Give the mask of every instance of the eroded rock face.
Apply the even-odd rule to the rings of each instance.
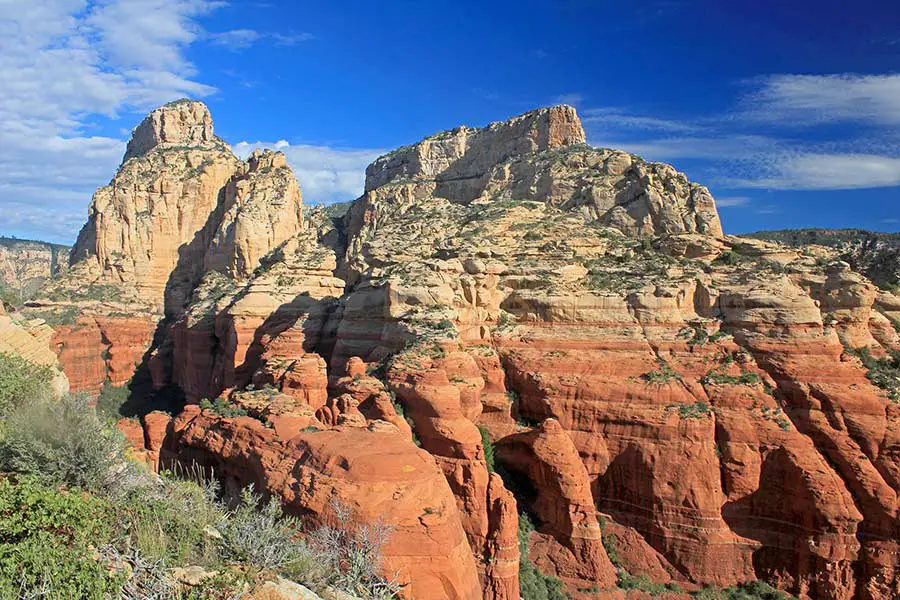
[[[607,588],[616,584],[616,573],[604,548],[588,473],[568,435],[556,419],[547,419],[535,430],[505,437],[496,445],[497,457],[510,471],[523,473],[535,486],[535,497],[531,498],[529,510],[540,522],[538,534],[546,534],[539,544],[537,563],[545,571],[550,572],[564,580],[589,581],[599,588]]]
[[[235,278],[247,278],[258,266],[261,258],[303,228],[300,189],[282,154],[258,150],[245,164],[236,158],[227,144],[213,134],[212,119],[206,106],[199,102],[177,101],[152,112],[134,131],[123,162],[111,183],[95,192],[88,219],[71,254],[82,286],[92,280],[121,288],[158,312],[179,315],[203,273],[215,269]]]
[[[530,112],[505,122],[492,124],[482,129],[463,127],[441,133],[380,158],[367,168],[366,195],[371,202],[386,201],[401,204],[427,197],[444,198],[456,203],[490,199],[535,200],[579,212],[589,221],[596,221],[630,233],[646,235],[692,232],[721,236],[722,230],[712,197],[706,188],[694,183],[668,165],[648,163],[637,157],[620,151],[592,148],[586,145],[584,132],[574,109],[568,106],[557,106]]]
[[[351,427],[329,431],[301,433],[285,441],[279,441],[277,433],[249,417],[225,419],[189,408],[176,419],[170,444],[175,455],[214,467],[231,484],[239,487],[253,482],[257,489],[280,496],[287,510],[305,518],[310,525],[322,524],[334,515],[329,512],[336,500],[348,507],[362,520],[383,523],[392,529],[389,541],[383,550],[385,572],[397,575],[399,582],[407,585],[406,596],[418,600],[443,600],[453,598],[476,598],[481,595],[474,558],[466,541],[453,495],[431,456],[396,431],[371,431],[367,428]]]
[[[71,344],[62,361],[84,365],[84,386],[124,373],[132,354],[118,351],[111,307],[148,306],[148,315],[168,315],[145,362],[157,387],[176,386],[190,403],[220,397],[254,416],[228,420],[190,406],[167,428],[159,417],[143,422],[144,435],[122,424],[152,460],[200,458],[237,486],[253,481],[311,520],[321,519],[331,494],[355,506],[366,519],[386,515],[399,531],[388,565],[409,574],[412,598],[518,598],[518,512],[529,513],[538,525],[530,544],[531,560],[546,572],[560,577],[571,594],[615,585],[615,566],[688,589],[764,579],[801,598],[886,600],[900,594],[897,551],[900,474],[900,407],[868,379],[855,347],[881,358],[900,347],[892,322],[900,316],[900,300],[824,252],[802,252],[773,243],[723,236],[712,196],[676,170],[620,151],[590,148],[571,107],[546,108],[480,129],[457,128],[380,158],[367,171],[366,190],[345,214],[302,210],[299,188],[280,154],[257,154],[243,164],[213,137],[203,108],[179,104],[147,119],[112,185],[99,190],[79,245],[78,278],[122,292],[113,302],[95,299],[111,289],[95,287],[78,302],[98,325],[60,331],[58,337],[99,339],[110,359],[79,352],[91,343]],[[513,478],[491,473],[487,438]],[[603,543],[608,530],[619,543],[613,566]],[[136,348],[145,338],[138,328],[118,336]]]
[[[201,146],[214,143],[213,122],[208,110],[202,103],[186,100],[178,100],[151,112],[134,130],[126,149],[125,160],[142,156],[154,149],[164,146]]]
[[[46,280],[65,271],[68,266],[68,247],[48,243],[4,238],[0,238],[0,296],[4,296],[7,301],[21,303],[29,300],[34,293]],[[0,298],[1,304],[4,298]]]

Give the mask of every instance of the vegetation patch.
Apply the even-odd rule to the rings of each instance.
[[[216,414],[226,418],[231,418],[243,416],[248,416],[248,411],[242,407],[237,405],[222,397],[218,397],[214,401],[204,398],[199,403],[199,407],[203,410],[210,410]]]
[[[660,361],[659,365],[659,369],[642,374],[641,378],[645,383],[659,386],[668,385],[673,382],[678,382],[683,381],[681,377],[669,364],[664,361]]]
[[[886,391],[889,399],[895,403],[900,403],[900,351],[890,351],[889,356],[881,359],[872,356],[869,348],[864,347],[857,349],[849,349],[850,353],[859,358],[863,365],[867,370],[867,377],[876,386]]]
[[[562,583],[558,578],[541,573],[528,557],[530,535],[536,529],[526,513],[520,513],[518,534],[520,557],[519,569],[520,593],[523,600],[567,600],[562,590]]]
[[[0,598],[125,598],[191,600],[219,600],[247,596],[251,585],[281,576],[321,592],[329,587],[365,600],[386,600],[398,597],[401,586],[380,576],[381,550],[391,531],[380,524],[357,524],[348,510],[336,505],[331,523],[304,532],[298,520],[284,515],[277,500],[263,498],[246,488],[238,499],[223,497],[217,482],[199,469],[156,475],[126,457],[124,438],[111,421],[100,418],[86,397],[70,396],[51,401],[47,393],[7,403],[0,413],[0,554]],[[186,586],[174,580],[172,568],[198,566],[210,574],[196,585]],[[28,385],[40,385],[39,375]]]
[[[685,404],[681,403],[671,404],[666,407],[666,411],[673,410],[677,410],[680,418],[685,419],[704,419],[711,415],[714,411],[707,403],[698,401],[692,404]]]
[[[484,450],[485,460],[489,474],[495,472],[495,460],[493,444],[490,439],[488,430],[482,426],[478,426],[481,437]]]
[[[5,414],[29,400],[45,396],[52,377],[52,370],[46,366],[37,365],[13,354],[0,353],[0,414]]]
[[[719,385],[729,384],[734,385],[753,385],[761,383],[762,379],[758,374],[750,372],[745,372],[738,376],[734,376],[719,372],[713,371],[708,372],[700,381],[706,385],[710,384]]]
[[[754,581],[754,582],[743,584],[725,589],[709,587],[692,594],[697,600],[794,600],[794,597],[778,590],[772,586],[762,581]]]

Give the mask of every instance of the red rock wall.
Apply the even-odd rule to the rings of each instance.
[[[287,441],[278,440],[275,432],[249,416],[227,420],[190,406],[175,421],[168,447],[182,459],[212,466],[235,487],[252,483],[260,490],[281,496],[287,510],[306,518],[311,526],[329,519],[330,503],[336,499],[350,508],[361,520],[369,522],[382,521],[393,529],[384,551],[384,571],[407,585],[405,597],[417,600],[455,600],[480,598],[481,594],[475,561],[467,542],[455,500],[442,473],[429,454],[417,448],[402,434],[354,428],[300,434]]]
[[[70,382],[70,389],[74,392],[84,391],[94,393],[99,392],[106,380],[116,387],[128,384],[150,347],[157,324],[153,319],[122,317],[99,317],[80,317],[74,325],[57,326],[51,343]]]

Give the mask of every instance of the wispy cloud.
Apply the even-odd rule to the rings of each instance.
[[[233,51],[239,51],[244,50],[262,41],[269,41],[279,46],[293,46],[303,42],[315,39],[314,35],[306,32],[294,33],[268,32],[261,32],[251,29],[236,29],[228,31],[209,33],[207,37],[214,45],[221,46]]]
[[[327,203],[355,199],[363,192],[365,180],[365,168],[376,158],[386,151],[381,149],[343,149],[324,146],[301,144],[291,144],[283,140],[275,142],[240,142],[234,145],[233,149],[238,156],[245,157],[258,148],[269,148],[284,152],[300,184],[305,204]]]
[[[820,154],[811,153],[782,157],[768,165],[761,165],[762,169],[759,178],[732,181],[736,187],[809,190],[850,189],[888,187],[900,185],[900,158],[895,158],[876,155],[852,154]]]
[[[747,95],[744,102],[745,116],[765,121],[774,121],[782,125],[808,126],[831,122],[844,122],[867,123],[877,125],[900,125],[900,74],[864,75],[847,73],[827,75],[801,75],[787,74],[773,75],[750,82],[756,89]]]
[[[251,29],[237,29],[233,30],[208,34],[213,44],[225,47],[232,50],[237,50],[249,48],[262,37],[260,33]]]
[[[268,35],[277,45],[288,46],[292,46],[304,42],[316,39],[314,34],[306,32],[292,33],[281,33],[275,32]]]
[[[582,110],[583,121],[593,144],[625,149],[649,159],[669,162],[694,161],[693,177],[727,188],[823,190],[900,186],[900,75],[876,75],[836,74],[821,76],[795,75],[772,75],[747,82],[751,87],[736,99],[732,111],[683,119],[670,119],[665,116],[635,113],[614,107],[594,107]],[[825,132],[813,136],[798,136],[798,128],[818,128]]]
[[[727,197],[719,197],[715,200],[717,207],[721,208],[724,207],[743,207],[748,205],[751,200],[749,196],[731,196]]]
[[[690,123],[675,120],[631,114],[621,108],[607,107],[591,108],[581,111],[581,117],[583,122],[607,128],[622,129],[635,129],[671,132],[688,132],[697,130],[697,126]]]

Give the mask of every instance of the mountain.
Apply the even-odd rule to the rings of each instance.
[[[817,245],[833,248],[838,252],[840,259],[849,263],[853,269],[859,271],[882,288],[897,291],[900,286],[900,234],[875,232],[858,229],[808,229],[764,231],[747,234],[746,237],[774,241],[797,247]]]
[[[545,107],[483,128],[457,127],[385,155],[368,166],[364,193],[345,210],[308,209],[283,154],[263,150],[241,162],[215,134],[208,109],[200,102],[180,101],[153,111],[137,128],[112,183],[96,192],[66,275],[49,282],[26,310],[61,315],[52,344],[74,389],[96,392],[106,383],[129,386],[131,397],[121,411],[143,416],[143,429],[130,436],[157,468],[179,460],[209,466],[231,489],[251,483],[312,524],[327,522],[329,504],[338,499],[365,520],[382,521],[392,528],[383,566],[415,600],[498,599],[552,597],[558,582],[572,598],[633,598],[665,593],[678,599],[709,584],[726,588],[761,580],[801,598],[883,600],[900,595],[898,496],[900,489],[900,412],[897,361],[900,300],[822,246],[801,249],[752,238],[725,236],[710,192],[671,167],[616,150],[589,147],[573,107]],[[165,404],[173,414],[148,411]]]
[[[31,297],[35,291],[41,287],[46,280],[67,270],[69,248],[65,246],[30,240],[21,240],[16,238],[0,237],[0,300],[13,307],[19,306]]]

